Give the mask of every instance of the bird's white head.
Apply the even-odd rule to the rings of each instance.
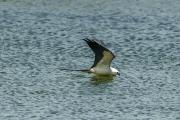
[[[112,71],[113,75],[120,75],[120,73],[117,69],[110,67],[111,71]]]

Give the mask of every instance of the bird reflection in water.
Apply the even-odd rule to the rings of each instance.
[[[105,84],[113,81],[113,77],[115,76],[106,76],[108,75],[104,76],[95,75],[91,77],[91,80],[92,84],[97,85],[101,84]]]

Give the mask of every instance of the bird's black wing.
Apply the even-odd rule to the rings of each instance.
[[[93,40],[86,38],[84,39],[82,39],[86,41],[89,46],[95,54],[95,58],[94,63],[91,68],[101,64],[106,65],[110,67],[111,62],[115,56],[113,53],[102,45],[100,44],[96,41],[92,39]]]

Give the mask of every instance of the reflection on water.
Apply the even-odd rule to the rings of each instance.
[[[113,81],[113,77],[115,76],[101,76],[95,75],[91,77],[91,80],[92,84],[96,85],[108,83]]]

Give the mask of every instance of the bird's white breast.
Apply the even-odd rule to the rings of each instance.
[[[95,67],[90,69],[91,72],[96,74],[103,75],[111,75],[112,73],[111,69],[109,67],[103,66],[105,67]]]

